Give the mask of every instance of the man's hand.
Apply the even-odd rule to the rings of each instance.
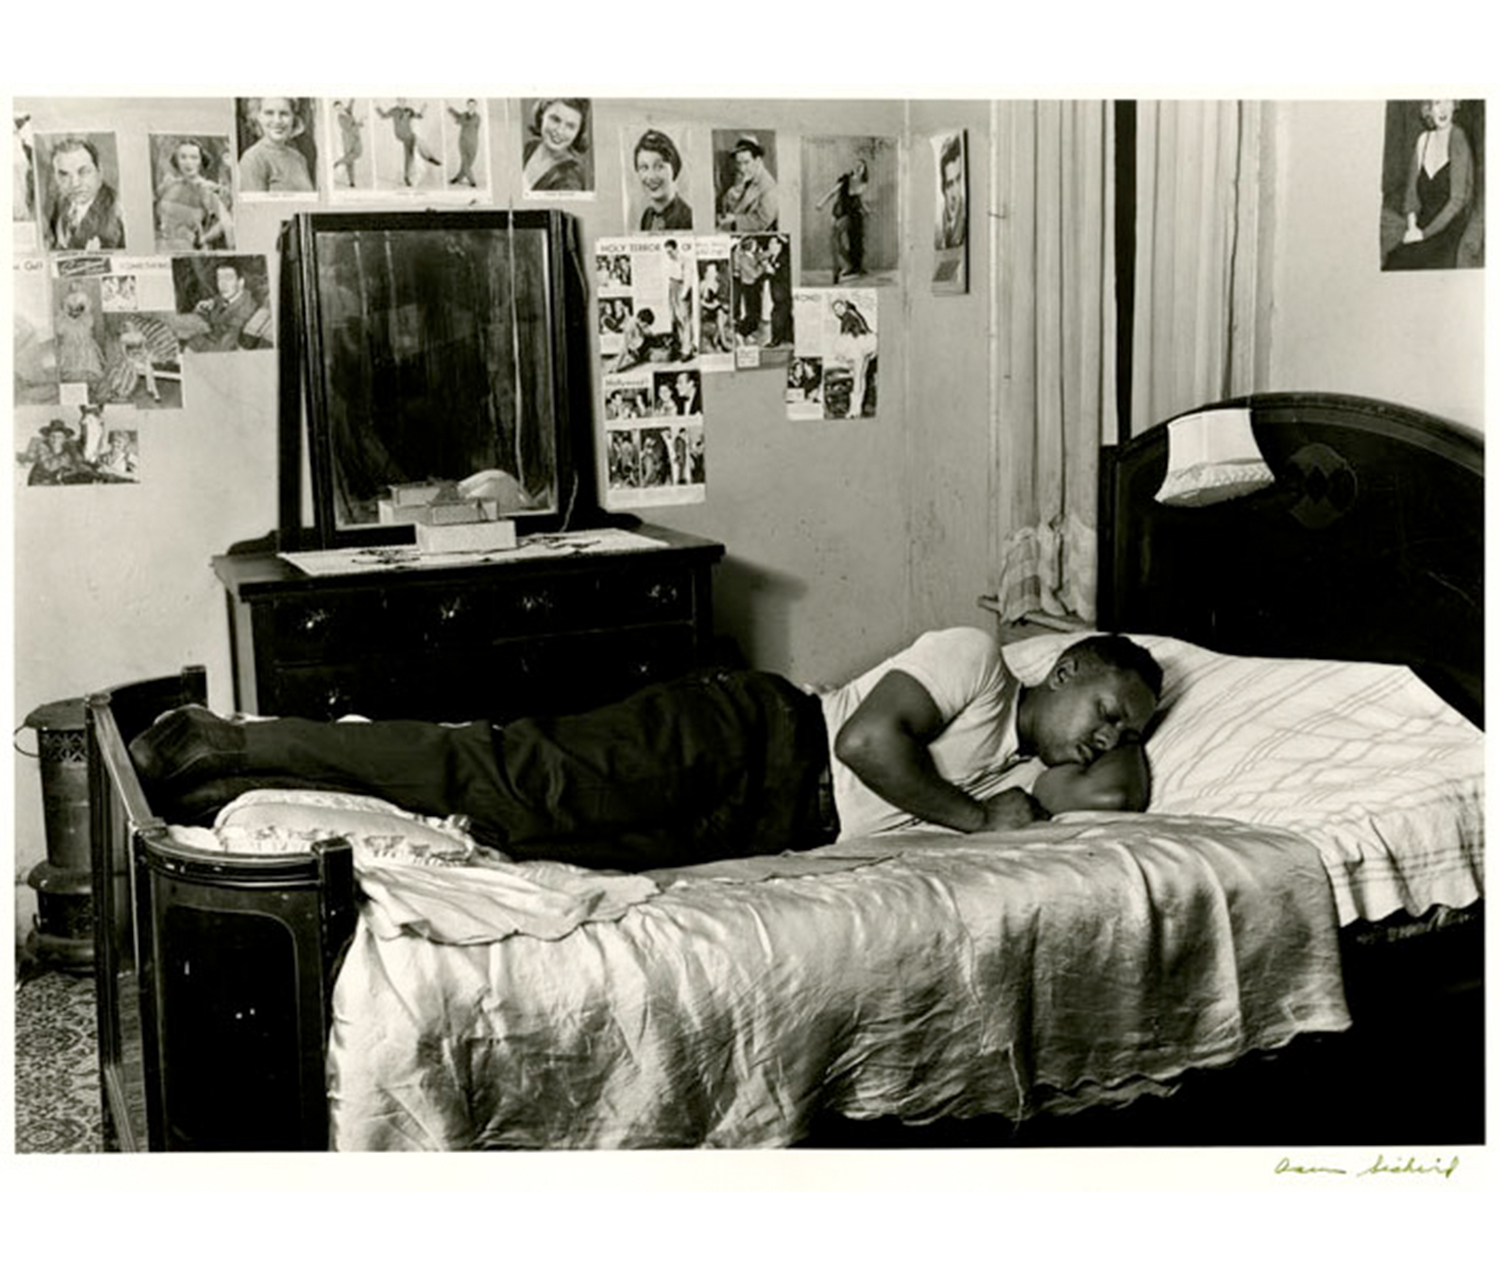
[[[982,801],[984,812],[984,822],[979,831],[1006,831],[1024,827],[1034,822],[1046,820],[1049,816],[1044,808],[1031,795],[1021,788],[1009,788]]]

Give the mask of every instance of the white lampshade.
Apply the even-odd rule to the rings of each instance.
[[[1274,476],[1254,439],[1249,408],[1228,408],[1188,414],[1168,422],[1169,452],[1167,473],[1155,497],[1159,503],[1182,506],[1203,506],[1242,496],[1274,484]]]

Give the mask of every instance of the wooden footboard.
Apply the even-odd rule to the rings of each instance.
[[[178,675],[119,686],[87,698],[100,1068],[106,1144],[122,1150],[289,1150],[327,1147],[327,1116],[324,1065],[333,977],[355,921],[351,849],[343,840],[322,843],[307,855],[256,856],[214,853],[185,843],[153,812],[128,755],[127,741],[169,708],[206,701],[206,672],[194,665]]]

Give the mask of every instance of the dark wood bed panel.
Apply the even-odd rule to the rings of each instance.
[[[357,918],[351,847],[342,838],[323,843],[311,855],[227,856],[204,852],[175,840],[168,825],[152,812],[126,750],[128,741],[171,707],[207,703],[206,670],[188,665],[179,674],[124,685],[86,697],[101,1103],[106,1150],[320,1150],[328,1144],[324,1065],[334,977]]]
[[[1484,453],[1482,436],[1460,425],[1397,404],[1340,394],[1278,393],[1228,400],[1212,407],[1249,407],[1254,435],[1276,479],[1275,485],[1245,497],[1199,508],[1169,507],[1153,500],[1167,466],[1167,427],[1160,424],[1124,444],[1104,450],[1100,466],[1100,626],[1180,637],[1228,653],[1406,663],[1474,722],[1482,724],[1484,648]]]

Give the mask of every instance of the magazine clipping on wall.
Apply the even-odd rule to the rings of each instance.
[[[788,420],[818,420],[868,418],[876,416],[878,331],[877,292],[874,288],[798,289],[794,291],[795,347],[788,368],[785,393]]]
[[[623,216],[627,233],[669,234],[713,229],[713,187],[706,137],[694,126],[642,118],[623,122],[620,127]]]
[[[792,274],[790,235],[782,231],[734,235],[731,262],[735,367],[750,368],[786,362],[793,344]]]
[[[734,303],[732,273],[733,237],[726,234],[696,236],[697,286],[695,290],[694,321],[700,368],[704,373],[733,372],[735,365]]]
[[[596,194],[595,177],[595,152],[592,101],[586,97],[522,97],[519,116],[522,198],[573,201],[593,200]]]
[[[323,178],[333,203],[399,199],[464,203],[490,200],[491,186],[488,159],[488,120],[485,99],[473,96],[425,97],[347,95],[332,96],[324,100],[326,170]]]
[[[319,190],[319,149],[317,139],[317,120],[314,99],[306,97],[265,96],[234,98],[237,151],[236,179],[240,198],[247,202],[316,198]]]
[[[780,230],[780,191],[778,183],[777,136],[773,130],[747,129],[713,129],[712,136],[715,213],[715,228],[737,234]]]
[[[139,411],[129,406],[85,404],[72,405],[28,406],[14,412],[15,484],[20,488],[139,483]]]
[[[77,254],[53,257],[52,321],[59,402],[130,405],[142,410],[182,409],[184,402],[181,348],[175,312],[170,258]]]
[[[17,254],[12,261],[13,399],[14,406],[57,404],[60,400],[56,348],[48,260],[38,255],[24,256]]]
[[[807,137],[801,143],[801,247],[799,281],[802,286],[876,286],[896,283],[899,265],[899,147],[895,138],[870,136]]]
[[[123,250],[127,245],[120,197],[120,170],[117,144],[114,132],[81,131],[36,133],[33,137],[33,168],[36,212],[40,219],[43,247],[54,252],[103,252]]]
[[[218,255],[175,256],[170,263],[176,310],[171,324],[190,354],[240,353],[273,349],[275,334],[268,265],[265,255]]]
[[[701,375],[692,319],[696,290],[696,243],[691,235],[601,237],[595,244],[603,412],[607,461],[606,509],[617,510],[700,502],[705,498],[706,468]]]
[[[148,137],[154,216],[155,250],[160,253],[234,250],[235,230],[232,153],[228,135],[180,132],[152,133]]]
[[[36,148],[31,114],[27,113],[13,113],[12,176],[13,230],[12,250],[18,255],[40,251],[41,246],[37,222],[37,195],[38,183],[34,166]]]
[[[1484,264],[1485,102],[1481,99],[1390,100],[1386,104],[1379,229],[1381,271],[1408,271],[1481,268]]]
[[[956,130],[931,137],[936,182],[934,232],[934,262],[931,288],[934,294],[967,294],[969,267],[967,140],[966,130]]]

